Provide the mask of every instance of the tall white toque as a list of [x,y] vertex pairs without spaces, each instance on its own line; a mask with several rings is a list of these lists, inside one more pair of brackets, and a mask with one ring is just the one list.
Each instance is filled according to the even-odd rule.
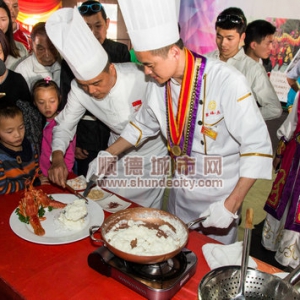
[[120,7],[134,50],[138,52],[141,51],[146,51],[158,49],[175,43],[179,40],[178,17],[178,0],[118,0]]
[[88,81],[98,76],[103,70],[107,64],[108,60],[108,55],[100,43],[94,36],[92,32],[80,14],[77,7],[73,8],[62,8],[53,13],[46,22],[46,28],[47,34],[54,45],[68,64],[76,78],[79,80]]

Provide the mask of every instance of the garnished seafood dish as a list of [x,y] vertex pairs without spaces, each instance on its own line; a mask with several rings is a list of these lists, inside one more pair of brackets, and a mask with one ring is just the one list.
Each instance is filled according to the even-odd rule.
[[66,204],[55,200],[51,197],[46,194],[42,189],[37,189],[33,187],[33,183],[36,175],[31,181],[28,179],[24,193],[24,196],[22,197],[16,210],[16,212],[20,220],[21,221],[31,225],[33,229],[35,234],[42,237],[45,233],[45,231],[40,222],[46,218],[44,216],[46,207],[50,211],[57,208],[65,208]]

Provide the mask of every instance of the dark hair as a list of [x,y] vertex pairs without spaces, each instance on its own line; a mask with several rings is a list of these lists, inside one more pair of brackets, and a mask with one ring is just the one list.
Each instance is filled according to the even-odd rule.
[[18,115],[22,115],[23,116],[22,110],[17,106],[16,105],[13,105],[9,106],[0,106],[0,118],[13,118]]
[[246,36],[244,42],[245,43],[244,47],[246,51],[250,46],[251,42],[256,41],[259,45],[263,39],[267,36],[269,35],[273,35],[276,31],[276,27],[271,24],[270,22],[263,20],[256,20],[248,24],[246,31]]
[[177,42],[171,45],[166,46],[158,49],[151,50],[149,51],[152,55],[156,56],[167,57],[169,51],[172,46],[174,45],[182,49],[184,48],[184,44],[181,38],[177,41]]
[[45,26],[46,23],[44,22],[40,22],[36,24],[35,24],[33,28],[32,27],[31,35],[31,39],[34,44],[35,40],[35,39],[37,35],[39,35],[46,36],[49,43],[52,54],[56,57],[56,60],[60,60],[60,56],[59,53],[56,48],[53,44],[49,37],[48,37]]
[[61,101],[60,96],[60,91],[58,86],[55,81],[52,80],[47,78],[37,80],[34,84],[32,88],[32,94],[34,103],[35,101],[35,95],[38,88],[54,88],[57,94],[57,96],[60,104]]
[[47,23],[43,22],[38,22],[40,23],[35,24],[32,29],[31,34],[31,38],[33,42],[35,38],[38,34],[47,36],[45,25]]
[[12,21],[10,11],[8,7],[4,1],[2,0],[0,0],[0,8],[3,8],[6,12],[8,16],[9,21],[8,28],[5,34],[5,35],[10,46],[10,49],[9,54],[16,58],[16,57],[20,57],[20,52],[18,48],[13,37],[13,32]]
[[[88,9],[86,13],[84,13],[80,12],[80,9],[79,11],[81,15],[84,16],[91,16],[96,14],[99,12],[95,12],[90,9]],[[82,3],[81,6],[83,5],[100,4],[101,4],[99,1],[86,1]],[[100,11],[102,16],[105,21],[107,20],[107,16],[104,8],[103,5],[100,6],[102,6]]]
[[7,61],[6,60],[10,52],[10,46],[7,40],[6,36],[2,30],[0,28],[0,43],[2,48],[3,54],[4,56],[3,61]]
[[[236,29],[236,30],[240,35],[245,32],[247,25],[247,21],[245,16],[243,12],[240,8],[235,7],[231,7],[222,11],[218,16],[216,20],[215,27],[216,28],[218,27],[227,30]],[[237,23],[231,21],[230,16],[235,16],[241,19],[241,22]],[[221,17],[222,16],[229,16],[223,21],[218,21],[219,17]]]

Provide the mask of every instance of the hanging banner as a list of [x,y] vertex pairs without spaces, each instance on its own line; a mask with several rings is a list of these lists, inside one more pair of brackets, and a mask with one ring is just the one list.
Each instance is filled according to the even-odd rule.
[[62,7],[62,5],[61,1],[57,0],[46,0],[48,1],[41,0],[37,1],[27,0],[19,0],[19,12],[17,20],[27,29],[31,31],[32,26],[39,22],[45,22],[53,12]]

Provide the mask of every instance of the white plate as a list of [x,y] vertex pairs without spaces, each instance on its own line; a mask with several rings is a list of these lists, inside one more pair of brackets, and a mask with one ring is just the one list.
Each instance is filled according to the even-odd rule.
[[[115,195],[111,195],[113,196],[108,197],[103,200],[97,201],[96,203],[100,205],[103,209],[109,212],[114,213],[127,208],[132,204],[130,202],[124,201]],[[117,205],[116,207],[112,208],[111,207],[111,203],[113,203]]]
[[[91,201],[101,201],[110,196],[112,196],[112,193],[107,192],[103,190],[99,187],[95,186],[97,187],[95,187],[90,190],[99,190],[103,192],[103,197],[99,199],[92,199],[87,196],[86,198]],[[79,193],[83,195],[84,192],[81,192]]]
[[73,189],[78,191],[80,190],[84,190],[86,188],[87,184],[85,177],[82,175],[81,175],[77,177],[72,179],[67,180],[67,182],[65,182],[73,188]]
[[[101,225],[104,220],[104,213],[101,207],[94,202],[90,200],[87,206],[88,210],[88,214],[85,219],[85,225],[83,229],[77,230],[72,230],[64,229],[59,226],[59,222],[57,218],[62,210],[63,209],[53,209],[50,213],[46,207],[45,214],[46,220],[40,222],[42,226],[45,230],[45,236],[38,236],[34,234],[31,224],[26,224],[22,222],[18,219],[18,215],[13,211],[11,215],[9,220],[10,226],[14,233],[23,239],[34,243],[52,245],[65,244],[77,241],[85,238],[89,236],[89,227],[93,225]],[[65,203],[71,203],[78,198],[74,195],[70,194],[52,194],[53,199]]]

